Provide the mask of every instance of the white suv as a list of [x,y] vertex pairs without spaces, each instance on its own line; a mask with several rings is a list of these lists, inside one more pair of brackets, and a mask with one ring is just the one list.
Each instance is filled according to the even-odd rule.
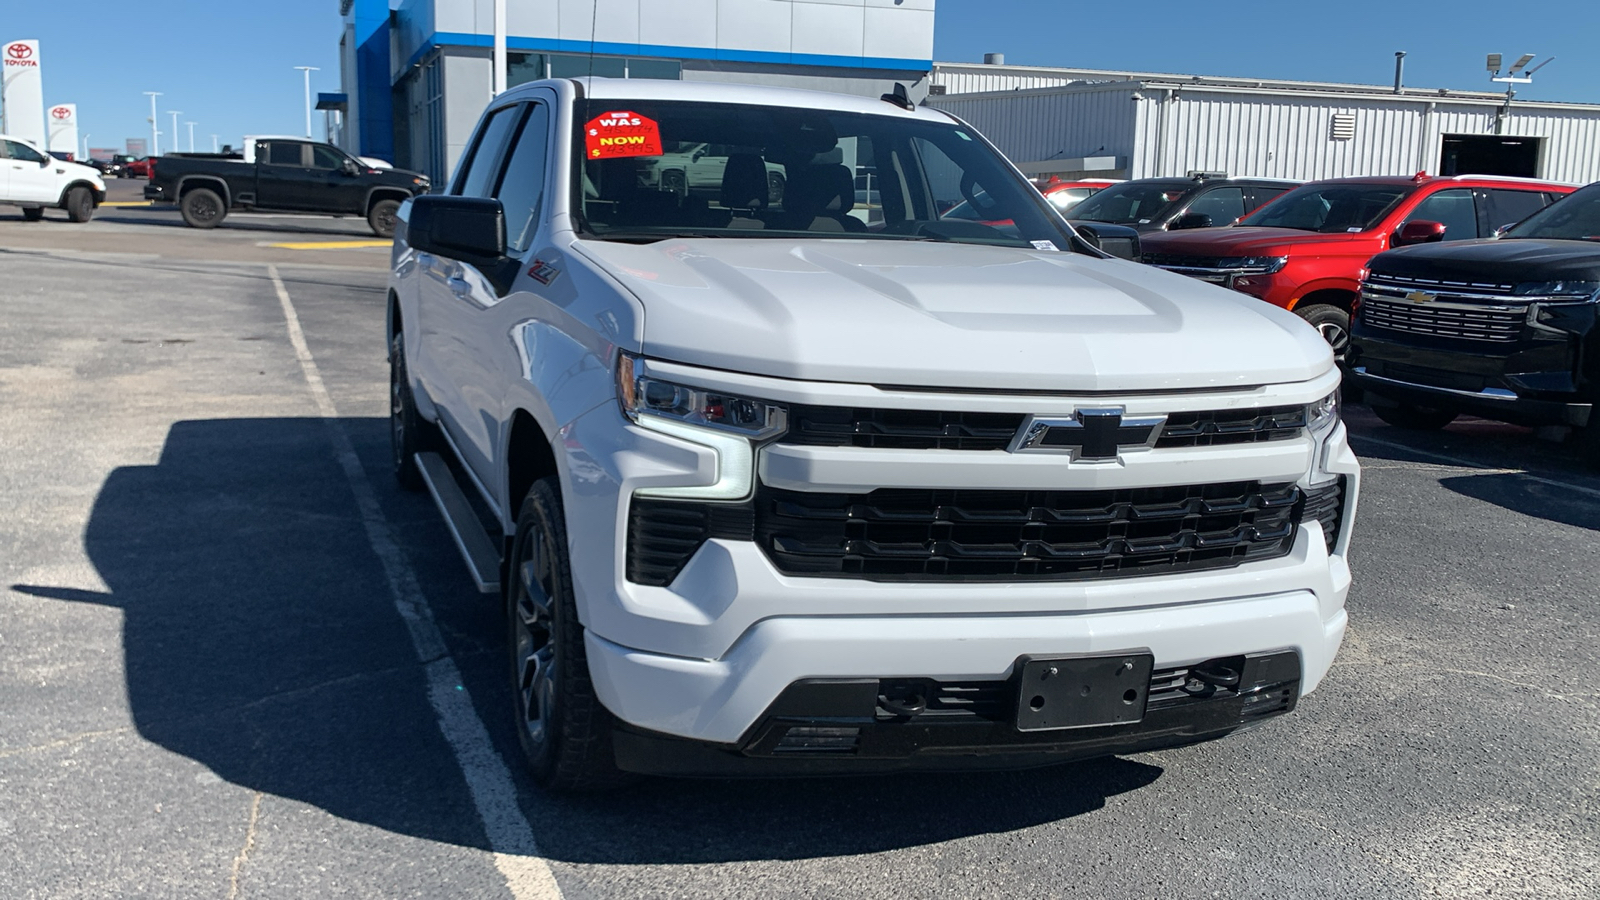
[[63,208],[72,222],[88,222],[106,196],[105,185],[99,173],[90,166],[56,159],[23,139],[0,135],[0,203],[21,207],[25,220],[42,220],[45,208]]
[[[1033,765],[1210,740],[1287,712],[1327,674],[1346,627],[1347,553],[1360,473],[1337,408],[1338,368],[1319,333],[1291,313],[1186,277],[1108,257],[1085,242],[994,148],[965,123],[891,93],[880,100],[790,90],[658,81],[588,79],[527,83],[493,100],[447,192],[408,200],[395,236],[389,300],[393,457],[400,482],[431,489],[480,588],[503,597],[517,729],[535,777],[556,789],[608,785],[621,773],[764,774]],[[641,176],[651,162],[710,142],[726,153],[717,195],[669,190]],[[878,171],[880,217],[853,216],[856,170]],[[767,190],[771,163],[788,173],[780,199]],[[962,201],[978,209],[980,221],[947,216]]]

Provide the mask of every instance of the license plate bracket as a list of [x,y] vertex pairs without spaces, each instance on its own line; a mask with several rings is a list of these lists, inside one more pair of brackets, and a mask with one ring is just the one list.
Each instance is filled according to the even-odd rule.
[[1144,717],[1153,665],[1153,654],[1141,648],[1117,654],[1069,657],[1047,657],[1023,656],[1018,659],[1019,684],[1015,727],[1024,732],[1096,727],[1136,723]]

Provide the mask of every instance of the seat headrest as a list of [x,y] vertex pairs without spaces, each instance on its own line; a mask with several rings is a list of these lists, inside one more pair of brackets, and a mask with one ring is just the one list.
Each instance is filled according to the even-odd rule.
[[761,156],[751,153],[733,153],[728,156],[721,187],[721,203],[725,208],[744,210],[766,208],[768,200],[768,183],[766,167]]
[[786,211],[802,218],[820,216],[838,217],[850,211],[854,204],[854,184],[850,169],[842,164],[820,164],[794,168],[784,194],[784,206]]

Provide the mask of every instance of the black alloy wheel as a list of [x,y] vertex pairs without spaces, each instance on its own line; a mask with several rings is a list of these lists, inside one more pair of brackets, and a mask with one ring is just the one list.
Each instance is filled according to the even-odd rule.
[[225,217],[226,209],[220,196],[213,190],[206,188],[195,188],[184,194],[180,201],[180,212],[186,224],[193,228],[208,229],[217,227]]
[[369,226],[378,237],[387,238],[392,238],[397,227],[397,214],[400,207],[400,202],[392,199],[386,199],[375,202],[369,212],[368,217]]
[[422,419],[416,408],[406,365],[403,333],[397,331],[390,340],[390,428],[393,470],[397,481],[405,489],[415,491],[423,488],[423,481],[415,460],[416,453],[435,450],[441,442],[437,438],[437,426]]
[[556,476],[536,481],[522,505],[506,575],[506,602],[508,647],[519,742],[534,780],[552,791],[581,791],[607,789],[632,780],[617,768],[610,738],[614,719],[597,698],[589,673],[582,626],[578,620],[569,564],[563,508]]
[[686,176],[684,172],[677,170],[669,170],[660,175],[660,190],[684,196],[687,192]]
[[68,191],[65,204],[69,220],[75,223],[86,223],[92,219],[95,211],[94,196],[88,188],[79,186],[72,188]]

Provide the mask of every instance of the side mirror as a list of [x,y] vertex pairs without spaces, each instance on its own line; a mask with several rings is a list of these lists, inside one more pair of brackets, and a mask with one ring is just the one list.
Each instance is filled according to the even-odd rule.
[[359,175],[361,171],[360,166],[353,160],[345,158],[340,166],[344,174],[351,176]]
[[1085,242],[1111,256],[1136,262],[1140,261],[1141,249],[1138,231],[1130,227],[1106,223],[1072,222],[1073,228]]
[[1511,222],[1503,225],[1494,230],[1492,237],[1497,238],[1501,237],[1508,233],[1516,226],[1517,222]]
[[439,195],[423,195],[412,199],[406,230],[406,241],[413,250],[482,265],[495,265],[506,257],[506,235],[503,206],[498,199]]
[[1391,246],[1398,247],[1442,241],[1447,230],[1445,225],[1438,222],[1419,220],[1404,223],[1394,236]]
[[56,161],[53,157],[47,155],[39,161],[39,166],[42,168],[47,168]]
[[1214,222],[1210,215],[1202,213],[1187,213],[1179,217],[1169,226],[1169,230],[1181,230],[1214,227]]

